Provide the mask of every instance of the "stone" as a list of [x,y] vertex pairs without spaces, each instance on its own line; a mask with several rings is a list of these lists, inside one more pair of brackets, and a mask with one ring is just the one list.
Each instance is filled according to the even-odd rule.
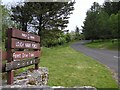
[[15,77],[14,76],[14,81],[13,85],[25,85],[28,86],[26,85],[30,86],[28,85],[35,86],[42,86],[47,85],[48,81],[48,73],[49,75],[48,70],[46,67],[39,67],[39,69],[37,70],[32,69],[34,68],[29,69],[26,71],[22,73]]

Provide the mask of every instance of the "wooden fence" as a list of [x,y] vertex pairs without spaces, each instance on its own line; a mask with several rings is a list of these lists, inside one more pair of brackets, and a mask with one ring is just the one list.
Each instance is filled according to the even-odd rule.
[[[30,33],[19,30],[13,28],[9,28],[7,31],[7,35],[6,48],[6,52],[2,52],[2,62],[3,60],[2,67],[2,72],[7,72],[7,84],[11,84],[13,83],[14,73],[13,75],[13,70],[14,70],[28,66],[33,65],[35,65],[35,69],[38,69],[39,60],[40,54],[41,56],[40,47],[40,37],[38,35],[30,34]],[[8,61],[4,63],[4,60],[6,60]]]

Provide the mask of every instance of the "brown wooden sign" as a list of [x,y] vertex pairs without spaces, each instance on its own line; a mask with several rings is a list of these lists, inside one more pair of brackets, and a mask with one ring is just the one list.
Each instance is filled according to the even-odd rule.
[[29,32],[25,32],[14,28],[11,28],[11,33],[12,35],[11,36],[15,38],[27,40],[38,42],[40,42],[40,36],[28,33]]
[[[7,52],[4,52],[2,55],[2,59],[6,59],[7,60],[7,64],[6,61],[2,66],[2,72],[7,72],[7,84],[12,84],[14,80],[14,79],[13,76],[14,78],[13,70],[17,69],[31,65],[35,64],[33,65],[35,65],[35,69],[38,69],[39,65],[38,67],[39,61],[39,56],[41,55],[40,48],[40,37],[38,35],[30,34],[30,33],[19,30],[13,28],[9,28],[7,31],[7,39],[6,48]],[[21,48],[21,51],[17,51],[15,50],[20,50]],[[26,58],[28,60],[25,60]],[[27,52],[26,50],[27,48]],[[22,60],[23,58],[24,60]]]
[[38,43],[27,41],[20,40],[14,39],[12,39],[12,41],[11,45],[12,43],[11,48],[17,48],[30,49],[40,49],[40,44]]
[[41,53],[39,52],[41,51],[17,51],[13,53],[13,60],[16,60],[28,58],[34,58],[39,57]]
[[24,60],[20,61],[22,60],[18,61],[14,61],[9,63],[6,63],[6,71],[18,69],[24,67],[38,63],[39,63],[39,59],[33,59],[29,60]]

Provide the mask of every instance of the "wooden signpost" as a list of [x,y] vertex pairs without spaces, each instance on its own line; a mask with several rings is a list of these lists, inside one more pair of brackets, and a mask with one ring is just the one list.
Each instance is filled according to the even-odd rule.
[[5,52],[2,54],[2,58],[3,60],[7,59],[7,63],[3,64],[2,66],[2,70],[3,72],[7,72],[7,84],[11,84],[10,85],[13,83],[13,79],[14,75],[13,74],[13,70],[21,68],[35,64],[35,69],[38,69],[39,60],[40,54],[41,56],[40,47],[40,36],[32,34],[30,34],[30,33],[15,29],[11,28],[10,27],[7,31],[7,43],[6,48],[7,52]]

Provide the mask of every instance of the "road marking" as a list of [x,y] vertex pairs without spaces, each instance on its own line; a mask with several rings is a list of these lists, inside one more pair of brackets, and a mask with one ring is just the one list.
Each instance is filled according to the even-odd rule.
[[120,59],[120,57],[116,56],[113,56],[113,57],[118,59],[119,57]]

